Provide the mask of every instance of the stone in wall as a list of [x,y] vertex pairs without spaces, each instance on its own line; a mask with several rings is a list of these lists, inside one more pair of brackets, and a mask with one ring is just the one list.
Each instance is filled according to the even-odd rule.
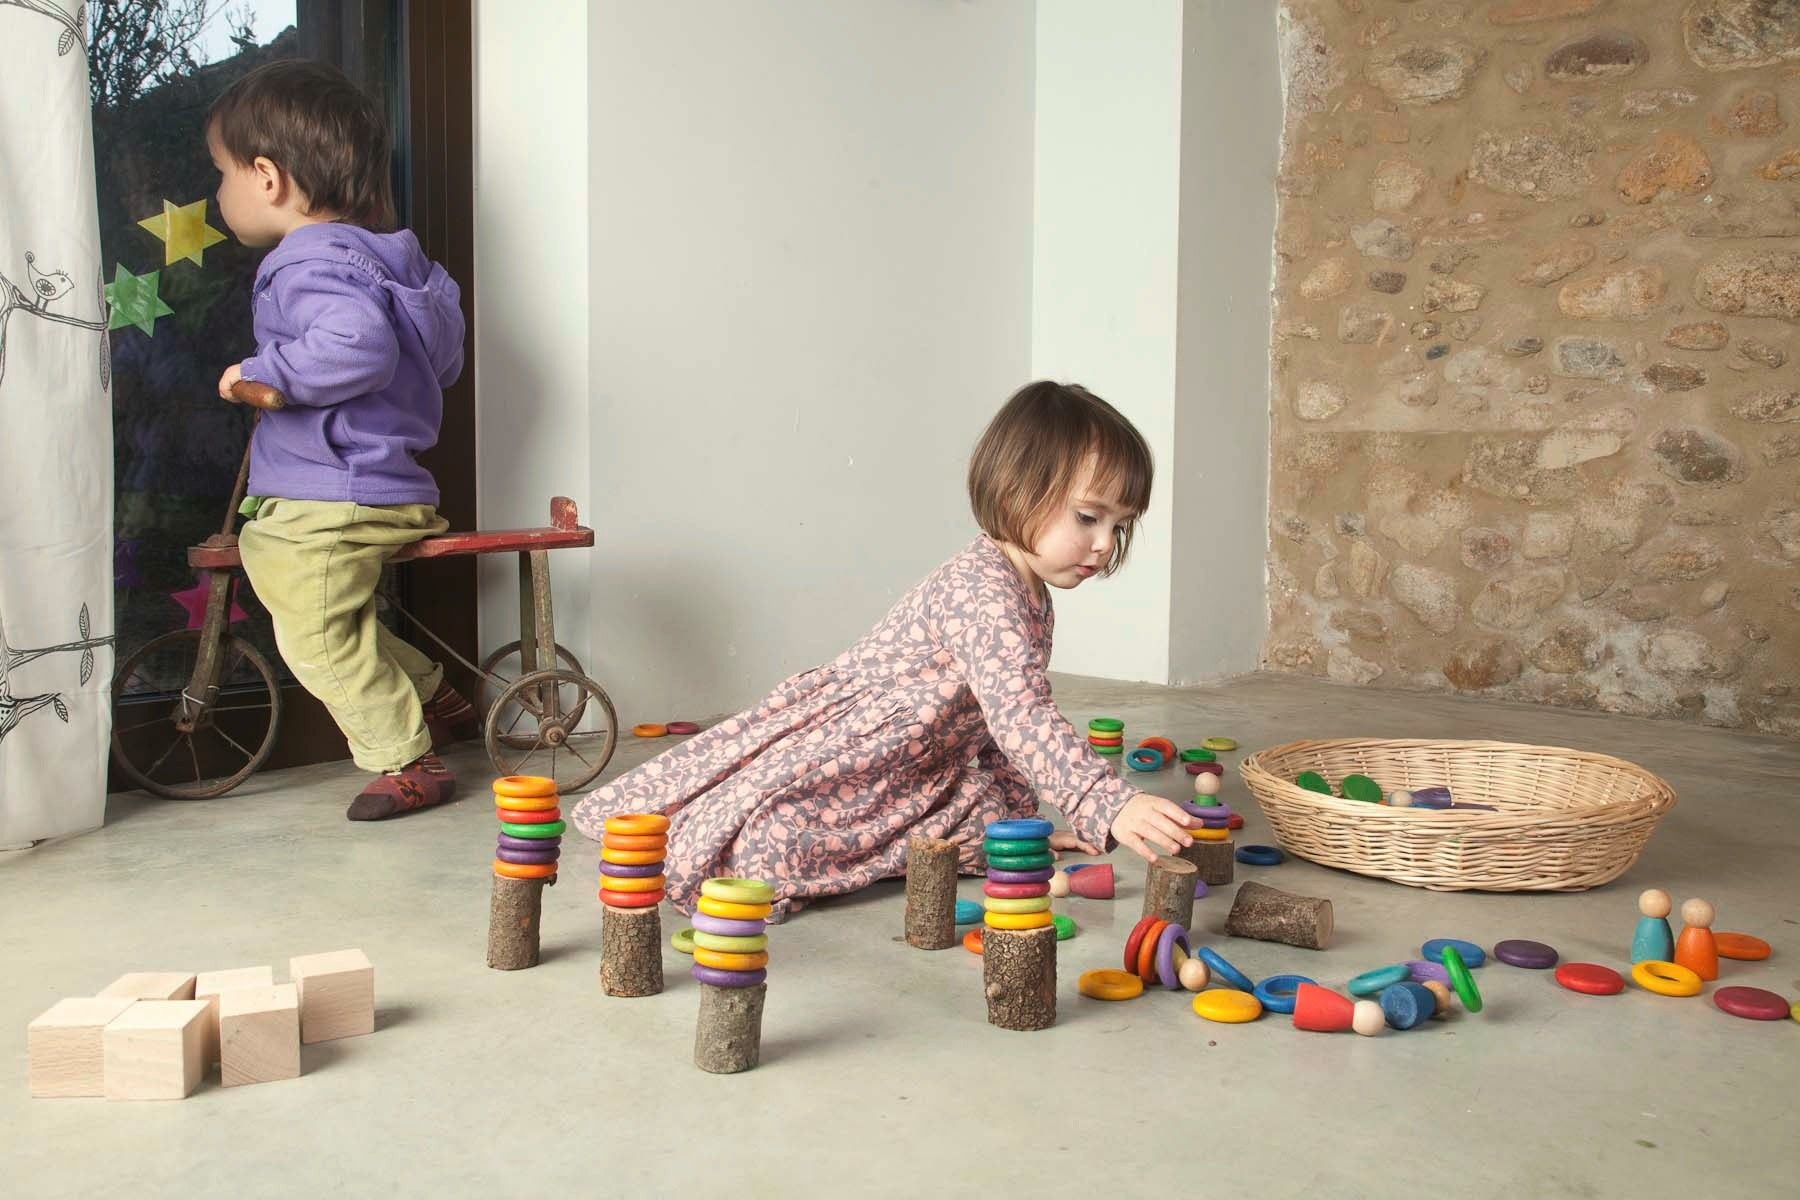
[[1716,322],[1691,322],[1671,327],[1664,335],[1664,343],[1674,348],[1699,352],[1716,351],[1726,346],[1730,338],[1729,332],[1723,324]]
[[1460,97],[1467,92],[1483,62],[1484,54],[1466,43],[1453,40],[1408,44],[1375,54],[1369,60],[1366,77],[1394,102],[1414,106],[1437,105]]
[[1348,393],[1339,385],[1327,381],[1315,380],[1302,384],[1297,393],[1295,403],[1296,416],[1308,421],[1324,421],[1336,415],[1345,408],[1349,401]]
[[1629,33],[1616,30],[1600,30],[1562,44],[1550,53],[1544,64],[1544,74],[1548,78],[1564,82],[1586,82],[1617,79],[1636,72],[1648,58],[1648,52],[1643,42]]
[[1587,15],[1599,7],[1601,0],[1509,0],[1490,10],[1488,17],[1491,23],[1501,26],[1518,25]]
[[1703,146],[1694,139],[1673,131],[1663,131],[1622,169],[1615,183],[1615,189],[1622,198],[1633,204],[1647,204],[1661,197],[1692,195],[1710,188],[1714,177],[1711,162]]
[[1717,433],[1696,427],[1672,427],[1657,434],[1650,445],[1658,468],[1668,475],[1685,484],[1702,485],[1728,482],[1739,478],[1742,472],[1742,454],[1738,447]]
[[1513,575],[1490,582],[1477,595],[1470,607],[1470,615],[1477,624],[1496,630],[1521,630],[1534,623],[1538,616],[1554,606],[1562,597],[1568,586],[1568,577],[1560,567],[1548,566],[1524,569]]
[[1708,70],[1729,71],[1761,67],[1800,57],[1800,7],[1787,0],[1694,0],[1682,13],[1682,32],[1687,51],[1695,63]]
[[1523,671],[1523,658],[1516,644],[1505,638],[1490,635],[1476,637],[1457,643],[1442,667],[1446,680],[1458,690],[1467,691],[1485,690],[1517,679]]
[[1593,630],[1577,624],[1563,624],[1557,626],[1533,647],[1529,655],[1531,664],[1541,670],[1556,674],[1574,674],[1589,671],[1598,665],[1601,657],[1601,641]]
[[1729,252],[1703,265],[1695,277],[1694,297],[1703,307],[1716,312],[1757,317],[1774,317],[1800,322],[1800,251],[1741,250]]
[[1349,264],[1343,259],[1334,257],[1325,260],[1312,267],[1299,286],[1300,295],[1305,299],[1314,300],[1330,299],[1345,293],[1353,286],[1354,276]]
[[1378,165],[1370,184],[1371,207],[1379,214],[1401,214],[1410,209],[1424,193],[1431,179],[1430,173],[1410,158],[1397,157],[1385,160]]
[[1575,240],[1564,240],[1547,247],[1535,254],[1522,270],[1515,274],[1515,282],[1543,288],[1559,281],[1592,263],[1598,254],[1591,244]]
[[1558,294],[1558,307],[1563,314],[1575,319],[1608,321],[1641,320],[1651,315],[1660,305],[1667,293],[1666,276],[1660,266],[1637,266],[1589,279],[1567,283]]
[[1445,571],[1406,562],[1395,566],[1389,573],[1389,588],[1395,600],[1432,633],[1446,634],[1455,629],[1460,620],[1461,611],[1454,582]]
[[1555,130],[1540,127],[1508,132],[1484,131],[1477,136],[1468,167],[1468,178],[1498,190],[1544,203],[1581,195],[1593,182],[1591,162],[1600,145],[1591,133],[1577,125]]
[[1761,88],[1747,90],[1736,95],[1727,109],[1711,118],[1710,126],[1716,135],[1743,138],[1769,138],[1781,133],[1787,125],[1781,114],[1779,98],[1775,92]]
[[1742,420],[1755,423],[1788,422],[1800,421],[1800,391],[1783,388],[1770,388],[1754,392],[1731,405],[1731,411]]

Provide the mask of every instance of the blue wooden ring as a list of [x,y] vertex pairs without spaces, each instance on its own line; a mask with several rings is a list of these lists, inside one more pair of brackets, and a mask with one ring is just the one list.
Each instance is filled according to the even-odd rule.
[[1483,948],[1468,941],[1452,938],[1434,938],[1424,943],[1421,949],[1421,958],[1425,960],[1441,961],[1443,948],[1454,947],[1465,965],[1472,969],[1481,967],[1485,963],[1487,955]]
[[1251,992],[1262,1004],[1265,1010],[1278,1013],[1291,1014],[1296,1006],[1296,991],[1300,984],[1315,984],[1314,980],[1298,974],[1282,974],[1264,978]]
[[1347,990],[1352,996],[1361,997],[1377,996],[1388,987],[1412,979],[1411,967],[1406,963],[1398,963],[1365,972],[1351,979],[1347,985]]
[[980,903],[964,899],[957,899],[955,906],[955,912],[954,921],[956,925],[968,925],[982,922],[984,909]]
[[1011,839],[1034,839],[1047,838],[1054,832],[1054,826],[1050,821],[1039,818],[1022,818],[999,821],[988,825],[983,834],[988,838]]
[[1213,975],[1227,983],[1233,988],[1249,993],[1254,993],[1255,983],[1223,957],[1210,947],[1200,947],[1195,953],[1208,967]]
[[1164,756],[1160,751],[1152,747],[1137,747],[1126,755],[1128,765],[1134,770],[1141,772],[1159,771],[1164,765]]
[[1281,863],[1285,857],[1282,851],[1275,847],[1264,845],[1252,844],[1238,848],[1235,855],[1236,861],[1251,865],[1275,865]]

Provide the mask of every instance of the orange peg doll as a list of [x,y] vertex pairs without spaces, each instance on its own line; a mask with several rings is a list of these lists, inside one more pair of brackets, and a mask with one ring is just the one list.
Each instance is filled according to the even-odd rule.
[[1684,926],[1677,940],[1674,953],[1675,963],[1693,970],[1702,980],[1711,981],[1719,978],[1718,957],[1714,936],[1710,928],[1716,915],[1713,905],[1702,899],[1691,899],[1682,903],[1681,914]]

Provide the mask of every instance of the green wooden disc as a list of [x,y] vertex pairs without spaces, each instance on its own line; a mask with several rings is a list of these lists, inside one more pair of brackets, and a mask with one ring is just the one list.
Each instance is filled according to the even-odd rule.
[[1325,795],[1332,795],[1332,789],[1323,776],[1316,772],[1307,771],[1299,774],[1294,781],[1298,786],[1306,790]]
[[1034,870],[1052,866],[1054,862],[1054,855],[1046,851],[1041,853],[1022,855],[990,855],[987,862],[988,868],[1013,871]]
[[1053,925],[1056,930],[1056,940],[1061,941],[1073,938],[1077,930],[1076,924],[1071,917],[1060,914],[1053,914]]
[[1181,750],[1179,756],[1182,762],[1213,762],[1217,760],[1216,754],[1210,750],[1198,747]]
[[1383,797],[1381,786],[1368,777],[1360,774],[1351,774],[1344,777],[1340,782],[1341,795],[1347,799],[1371,803],[1380,803]]
[[982,845],[985,853],[991,856],[998,855],[1002,856],[1033,855],[1049,852],[1048,838],[1024,839],[985,838]]

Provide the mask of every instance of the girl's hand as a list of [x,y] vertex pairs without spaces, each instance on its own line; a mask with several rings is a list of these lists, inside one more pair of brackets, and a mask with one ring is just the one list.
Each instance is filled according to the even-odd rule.
[[1172,800],[1140,792],[1125,804],[1115,819],[1110,832],[1115,839],[1148,861],[1152,861],[1162,853],[1174,854],[1194,841],[1188,833],[1188,814]]
[[231,393],[232,386],[241,379],[241,363],[232,363],[221,375],[218,386],[220,398],[230,402],[236,402]]
[[1082,841],[1070,830],[1056,830],[1049,836],[1049,846],[1052,851],[1075,850],[1090,855],[1099,855],[1101,850]]

